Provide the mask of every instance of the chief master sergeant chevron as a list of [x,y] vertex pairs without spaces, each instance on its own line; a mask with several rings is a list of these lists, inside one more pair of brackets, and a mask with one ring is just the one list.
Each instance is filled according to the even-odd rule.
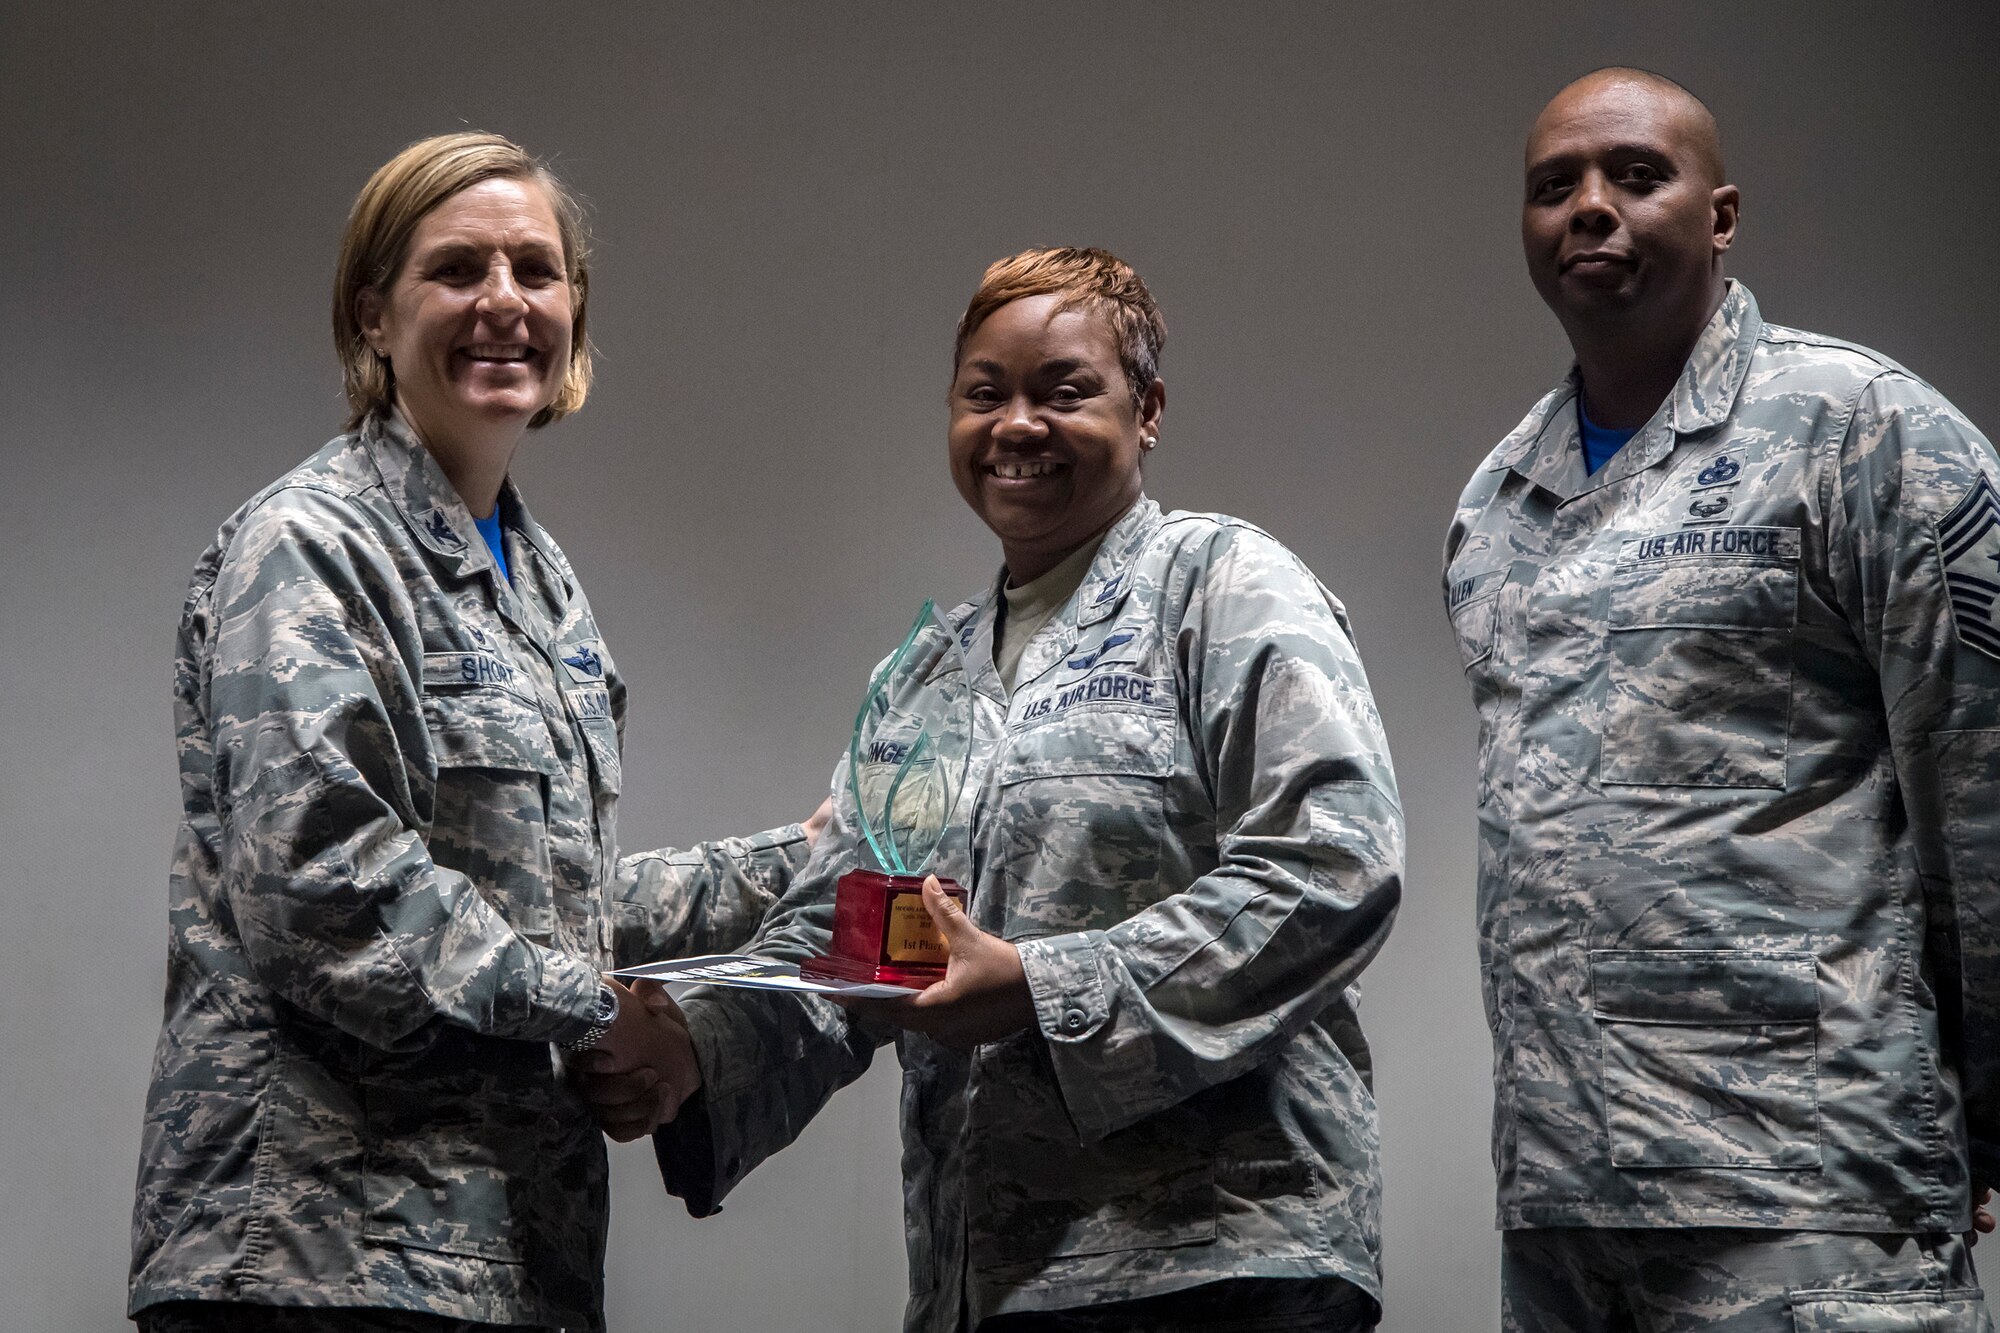
[[1570,84],[1542,112],[1527,143],[1523,235],[1530,274],[1571,339],[1577,366],[1478,467],[1445,542],[1445,595],[1480,719],[1479,886],[1482,986],[1496,1050],[1495,1156],[1507,1333],[1991,1330],[1967,1245],[1978,1190],[2000,1178],[2000,713],[2000,467],[1988,442],[1935,390],[1886,358],[1852,344],[1765,323],[1750,292],[1721,273],[1739,214],[1709,110],[1676,83],[1641,71],[1610,68]]

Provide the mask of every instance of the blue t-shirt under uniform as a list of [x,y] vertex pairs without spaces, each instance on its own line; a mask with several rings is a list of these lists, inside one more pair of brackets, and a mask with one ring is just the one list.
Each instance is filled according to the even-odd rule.
[[1587,472],[1593,474],[1605,464],[1638,432],[1637,428],[1620,430],[1601,427],[1594,424],[1584,411],[1582,397],[1578,394],[1578,416]]
[[511,576],[505,554],[499,506],[496,506],[492,514],[485,518],[475,518],[475,523],[481,535],[492,554],[502,579],[511,585]]

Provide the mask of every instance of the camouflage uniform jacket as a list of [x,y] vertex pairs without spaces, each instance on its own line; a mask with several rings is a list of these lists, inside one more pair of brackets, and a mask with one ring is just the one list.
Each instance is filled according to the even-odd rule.
[[[1162,513],[1143,498],[1111,529],[1074,597],[1029,642],[1010,697],[992,665],[999,585],[952,612],[889,685],[891,700],[938,692],[961,697],[974,731],[969,777],[937,868],[969,888],[972,921],[1020,947],[1038,1026],[962,1055],[916,1033],[899,1035],[911,1330],[950,1330],[1001,1311],[1061,1308],[1163,1292],[1229,1276],[1341,1277],[1379,1297],[1378,1134],[1354,982],[1387,935],[1401,891],[1402,821],[1386,745],[1342,607],[1298,560],[1263,532],[1228,517]],[[824,1001],[740,992],[698,992],[685,1004],[707,1085],[694,1114],[659,1137],[667,1184],[701,1216],[755,1164],[787,1145],[832,1092],[862,1072],[879,1038]],[[828,943],[836,876],[867,861],[838,770],[836,815],[813,858],[752,947],[797,958]]]
[[1993,449],[1935,390],[1872,351],[1763,322],[1747,289],[1733,283],[1660,412],[1594,477],[1581,464],[1574,375],[1544,398],[1471,479],[1446,542],[1445,595],[1480,719],[1478,911],[1484,998],[1496,1045],[1495,1151],[1500,1226],[1746,1226],[1824,1230],[1965,1231],[1969,1178],[2000,1182],[1994,1012],[2000,993],[2000,632],[1992,614],[2000,555]]
[[410,1308],[466,1320],[600,1327],[607,1168],[600,1133],[562,1078],[554,1045],[589,1028],[603,965],[740,944],[784,887],[804,849],[798,827],[691,850],[614,859],[624,689],[566,559],[509,490],[502,500],[514,584],[502,582],[470,515],[433,459],[397,424],[378,421],[333,443],[230,517],[196,568],[179,635],[175,701],[184,814],[173,863],[166,1012],[148,1099],[136,1206],[131,1311],[169,1299]]

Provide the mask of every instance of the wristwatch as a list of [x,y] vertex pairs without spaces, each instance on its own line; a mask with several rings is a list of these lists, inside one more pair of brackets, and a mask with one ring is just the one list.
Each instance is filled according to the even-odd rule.
[[597,1046],[612,1027],[619,1009],[619,999],[617,991],[608,983],[600,982],[597,1007],[592,1017],[592,1025],[577,1039],[561,1043],[563,1049],[573,1052],[587,1051]]

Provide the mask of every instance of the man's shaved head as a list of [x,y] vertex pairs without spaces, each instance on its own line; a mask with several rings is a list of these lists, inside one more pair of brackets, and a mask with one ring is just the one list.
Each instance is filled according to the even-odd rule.
[[1522,235],[1531,278],[1570,336],[1593,410],[1618,409],[1619,385],[1639,384],[1627,406],[1638,423],[1651,413],[1725,294],[1722,258],[1734,240],[1741,192],[1725,182],[1717,123],[1702,101],[1669,77],[1645,70],[1616,65],[1592,71],[1563,88],[1537,117],[1525,153]]
[[1608,96],[1616,100],[1620,90],[1643,90],[1672,104],[1685,135],[1684,144],[1692,151],[1711,188],[1726,183],[1719,127],[1709,107],[1689,89],[1666,75],[1637,67],[1614,65],[1592,70],[1563,87],[1543,109],[1530,135],[1527,151],[1532,162],[1538,130],[1553,116],[1570,116]]

